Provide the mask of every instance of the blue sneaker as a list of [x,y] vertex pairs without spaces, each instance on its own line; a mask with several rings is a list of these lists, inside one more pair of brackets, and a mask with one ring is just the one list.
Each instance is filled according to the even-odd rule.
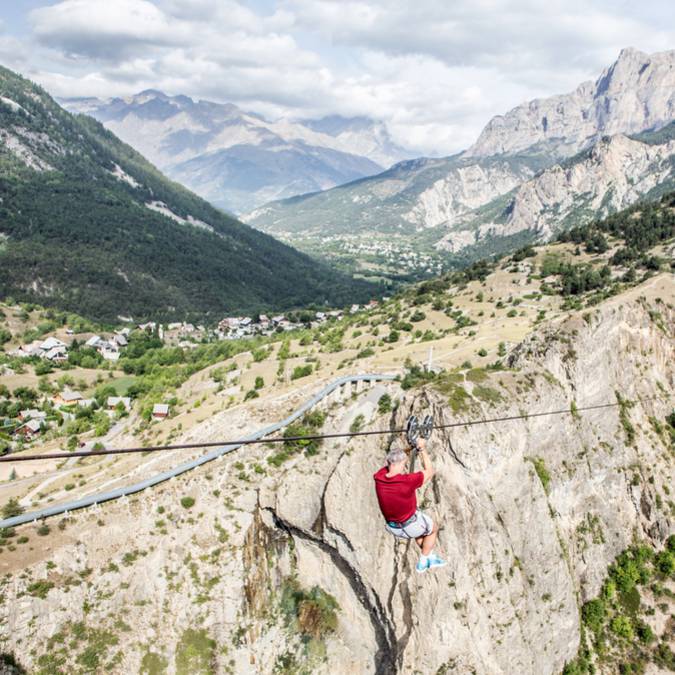
[[447,562],[442,559],[434,554],[428,558],[427,569],[431,569],[436,568],[447,566]]
[[429,568],[429,562],[427,558],[427,561],[423,562],[419,559],[416,566],[416,571],[421,574],[422,573],[426,572]]

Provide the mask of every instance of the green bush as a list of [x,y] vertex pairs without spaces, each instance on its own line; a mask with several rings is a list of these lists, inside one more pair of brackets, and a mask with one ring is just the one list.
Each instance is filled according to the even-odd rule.
[[[304,452],[306,456],[313,456],[317,454],[322,443],[322,439],[302,439],[298,440],[290,440],[284,441],[283,448],[278,452],[267,458],[267,462],[273,466],[279,466],[286,461],[292,456],[300,452]],[[320,411],[316,410],[305,415],[300,423],[294,423],[288,426],[285,430],[283,436],[289,439],[297,437],[317,435],[325,422],[325,414]]]
[[2,515],[5,519],[13,517],[20,515],[24,512],[24,508],[21,506],[16,498],[10,498],[5,504],[2,508]]
[[528,458],[532,463],[536,473],[543,487],[545,492],[548,493],[550,482],[551,480],[551,476],[546,467],[544,458],[539,457],[535,457],[533,458]]
[[585,603],[582,608],[582,618],[585,625],[594,633],[599,633],[603,626],[606,614],[606,607],[604,601],[598,598]]
[[610,623],[610,630],[619,637],[628,640],[632,640],[634,636],[633,626],[629,618],[623,615],[617,615]]
[[215,664],[216,642],[208,636],[206,630],[187,629],[182,635],[176,647],[175,664],[176,675],[212,675],[215,671]]
[[291,380],[301,379],[299,378],[305,377],[311,374],[313,370],[312,364],[305,364],[307,365],[296,366],[292,372],[291,376]]
[[386,414],[392,410],[392,401],[391,397],[387,392],[379,398],[378,403],[378,412],[381,414]]
[[37,597],[41,599],[45,599],[52,588],[54,588],[54,583],[50,581],[45,579],[46,580],[39,580],[32,583],[26,589],[28,594],[34,597]]
[[334,597],[316,585],[308,591],[302,588],[296,579],[289,578],[284,581],[280,603],[282,613],[288,625],[294,628],[303,635],[317,639],[323,638],[337,629],[339,605]]
[[370,347],[368,347],[358,352],[356,356],[357,359],[366,358],[373,356],[375,354],[375,350]]
[[360,414],[353,420],[350,426],[350,432],[355,433],[360,432],[363,427],[365,420],[364,415]]
[[195,503],[195,499],[190,496],[186,496],[181,498],[180,502],[183,507],[187,509],[190,509]]
[[644,644],[649,644],[655,640],[655,636],[653,631],[650,626],[642,621],[639,621],[636,626],[636,630],[637,636],[640,642]]
[[670,550],[664,550],[657,555],[656,560],[656,566],[661,574],[668,576],[672,575],[675,570],[675,554]]

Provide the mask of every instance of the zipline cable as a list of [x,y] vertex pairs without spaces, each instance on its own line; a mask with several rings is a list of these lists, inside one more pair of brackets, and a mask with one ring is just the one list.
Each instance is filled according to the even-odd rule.
[[[196,443],[108,449],[65,451],[34,455],[14,456],[10,454],[0,457],[0,463],[57,459],[139,453],[231,446],[240,446],[269,443],[293,442],[364,436],[387,435],[406,432],[406,428],[381,430],[346,432],[297,436],[287,436],[227,441],[217,441]],[[507,416],[433,425],[433,430],[466,427],[524,419],[566,414],[574,415],[581,412],[623,406],[631,403],[671,398],[670,393],[657,396],[572,408]]]

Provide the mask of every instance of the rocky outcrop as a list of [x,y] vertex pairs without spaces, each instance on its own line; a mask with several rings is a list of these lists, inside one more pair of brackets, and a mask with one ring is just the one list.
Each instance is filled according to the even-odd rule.
[[532,237],[544,242],[560,231],[616,212],[634,203],[655,189],[665,190],[668,186],[675,187],[675,140],[655,145],[619,135],[600,141],[575,161],[555,165],[520,185],[502,208],[494,210],[497,220],[485,218],[483,214],[469,214],[455,229],[438,242],[437,248],[456,251],[487,238],[501,237],[529,231]]
[[[114,632],[122,653],[106,672],[136,672],[149,652],[166,661],[165,673],[178,673],[186,632],[198,628],[215,641],[208,672],[269,673],[289,665],[312,673],[557,673],[578,649],[580,603],[597,593],[610,561],[636,538],[659,542],[675,530],[675,522],[663,490],[675,481],[671,448],[650,419],[661,420],[673,409],[665,395],[673,391],[675,309],[654,297],[673,289],[672,280],[658,280],[660,291],[643,286],[592,311],[541,329],[511,351],[508,370],[491,372],[476,369],[431,386],[401,393],[394,416],[377,414],[377,402],[385,384],[330,408],[325,431],[345,430],[362,414],[368,429],[400,427],[410,412],[431,412],[440,424],[620,402],[616,407],[465,427],[450,427],[434,433],[432,451],[437,474],[421,495],[422,507],[442,525],[439,548],[450,564],[446,569],[417,576],[415,545],[395,541],[383,528],[372,486],[372,474],[380,465],[389,437],[328,441],[314,457],[297,456],[276,469],[264,461],[271,449],[255,448],[123,504],[111,504],[96,515],[81,513],[47,538],[42,553],[2,578],[0,610],[0,651],[10,651],[35,670],[45,650],[61,659],[61,643],[52,641],[75,621]],[[318,587],[339,603],[336,631],[311,639],[288,620],[283,591],[292,577],[306,589]],[[76,673],[82,660],[80,637],[64,657]],[[196,505],[189,510],[180,505],[181,495],[194,495]],[[469,396],[458,406],[457,387]],[[5,551],[0,562],[15,560]]]
[[571,155],[605,135],[628,134],[665,125],[675,117],[675,49],[650,55],[631,48],[622,49],[617,61],[604,71],[596,81],[583,83],[574,92],[528,102],[492,119],[481,133],[475,144],[467,152],[467,156],[485,156],[517,153],[540,143],[559,156]]
[[412,208],[401,216],[419,229],[435,227],[441,224],[451,229],[465,215],[474,211],[494,199],[506,194],[534,175],[534,171],[526,165],[515,166],[506,161],[483,165],[480,163],[470,164],[451,170],[443,177],[419,194]]

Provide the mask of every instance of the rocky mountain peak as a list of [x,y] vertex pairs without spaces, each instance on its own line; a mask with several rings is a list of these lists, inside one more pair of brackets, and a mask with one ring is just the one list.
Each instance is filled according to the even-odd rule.
[[619,133],[634,133],[663,126],[675,117],[675,49],[649,55],[629,46],[622,50],[614,63],[603,71],[595,82],[585,82],[570,93],[531,101],[520,105],[505,114],[494,117],[486,126],[473,146],[467,151],[466,156],[488,156],[523,151],[539,144],[555,158],[569,156],[586,147],[603,135]]

